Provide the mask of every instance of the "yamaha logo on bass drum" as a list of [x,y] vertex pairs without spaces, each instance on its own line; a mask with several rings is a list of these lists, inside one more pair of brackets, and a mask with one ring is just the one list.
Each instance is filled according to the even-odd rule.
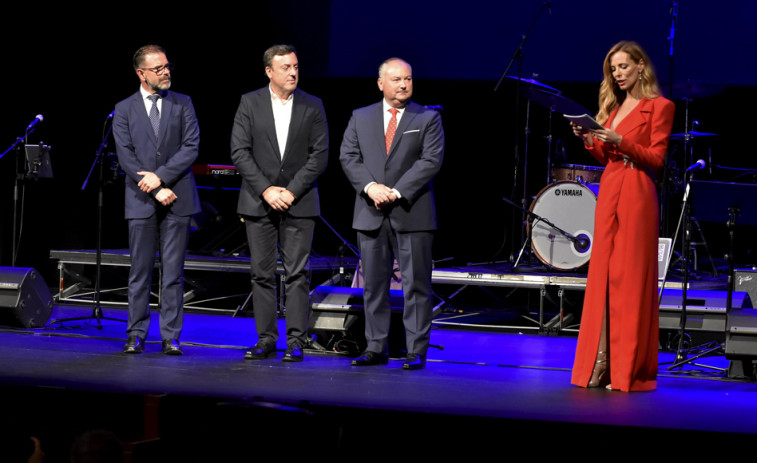
[[583,192],[582,189],[566,188],[555,188],[554,192],[556,196],[569,196],[578,197],[583,196]]

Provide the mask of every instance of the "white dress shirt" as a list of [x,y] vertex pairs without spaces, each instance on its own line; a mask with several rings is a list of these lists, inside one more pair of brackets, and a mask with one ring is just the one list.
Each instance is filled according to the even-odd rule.
[[286,100],[282,100],[271,88],[269,83],[269,90],[271,94],[271,98],[276,134],[279,148],[283,162],[284,153],[286,146],[291,119],[293,103],[293,92]]
[[[140,93],[141,93],[148,117],[149,117],[152,107],[152,101],[148,97],[152,95],[152,94],[148,92],[140,85]],[[162,119],[162,97],[158,98],[156,102],[159,113]]]

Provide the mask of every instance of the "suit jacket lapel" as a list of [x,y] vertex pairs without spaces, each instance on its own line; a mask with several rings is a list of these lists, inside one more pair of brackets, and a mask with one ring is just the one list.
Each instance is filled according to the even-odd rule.
[[375,134],[376,138],[375,140],[376,146],[379,146],[383,148],[383,153],[386,154],[386,147],[384,127],[383,102],[376,104],[375,111],[374,122],[376,129]]
[[159,147],[166,135],[168,128],[168,123],[171,119],[174,107],[173,99],[167,91],[165,95],[162,99],[162,108],[160,116],[160,120],[159,133],[156,142]]
[[[288,153],[293,142],[296,138],[302,126],[302,121],[304,117],[305,109],[304,105],[299,103],[296,90],[292,101],[293,106],[292,111],[285,150],[284,154]],[[286,156],[285,159],[289,159]]]
[[135,95],[132,104],[132,109],[137,116],[137,121],[144,129],[151,141],[157,146],[157,140],[147,113],[145,103],[142,98],[142,94],[138,91]]
[[261,120],[270,145],[273,152],[281,163],[282,157],[279,147],[276,131],[271,100],[270,90],[266,87],[265,91],[261,91],[257,102],[259,111],[262,116]]
[[652,100],[642,99],[637,105],[616,127],[616,131],[619,135],[623,136],[629,133],[641,125],[646,123],[649,119],[651,111]]

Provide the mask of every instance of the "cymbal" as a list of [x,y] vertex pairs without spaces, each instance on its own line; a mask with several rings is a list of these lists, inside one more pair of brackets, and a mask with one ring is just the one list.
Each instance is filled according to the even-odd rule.
[[528,89],[528,97],[533,101],[540,105],[554,110],[560,113],[565,114],[572,115],[591,114],[591,112],[581,105],[561,95],[547,92],[536,88]]
[[516,80],[520,80],[522,82],[529,84],[529,85],[539,87],[545,90],[551,91],[555,93],[562,93],[557,89],[537,81],[533,79],[519,78],[516,76],[505,76],[508,78]]
[[[708,82],[686,80],[688,81],[676,82],[673,85],[673,94],[670,99],[691,99],[696,97],[701,98],[718,95],[723,92],[724,86],[720,84],[715,84]],[[665,84],[660,87],[667,91],[669,84]]]
[[[690,131],[688,134],[690,138],[702,137],[713,136],[717,136],[720,134],[713,133],[709,133],[694,131]],[[670,134],[670,139],[675,140],[684,140],[687,134],[684,133]]]

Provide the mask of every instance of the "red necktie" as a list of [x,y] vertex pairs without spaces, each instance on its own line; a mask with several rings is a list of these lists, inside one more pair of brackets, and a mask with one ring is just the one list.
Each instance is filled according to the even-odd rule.
[[398,109],[394,108],[390,108],[389,111],[392,115],[386,130],[385,139],[387,156],[389,154],[397,127],[397,119]]

